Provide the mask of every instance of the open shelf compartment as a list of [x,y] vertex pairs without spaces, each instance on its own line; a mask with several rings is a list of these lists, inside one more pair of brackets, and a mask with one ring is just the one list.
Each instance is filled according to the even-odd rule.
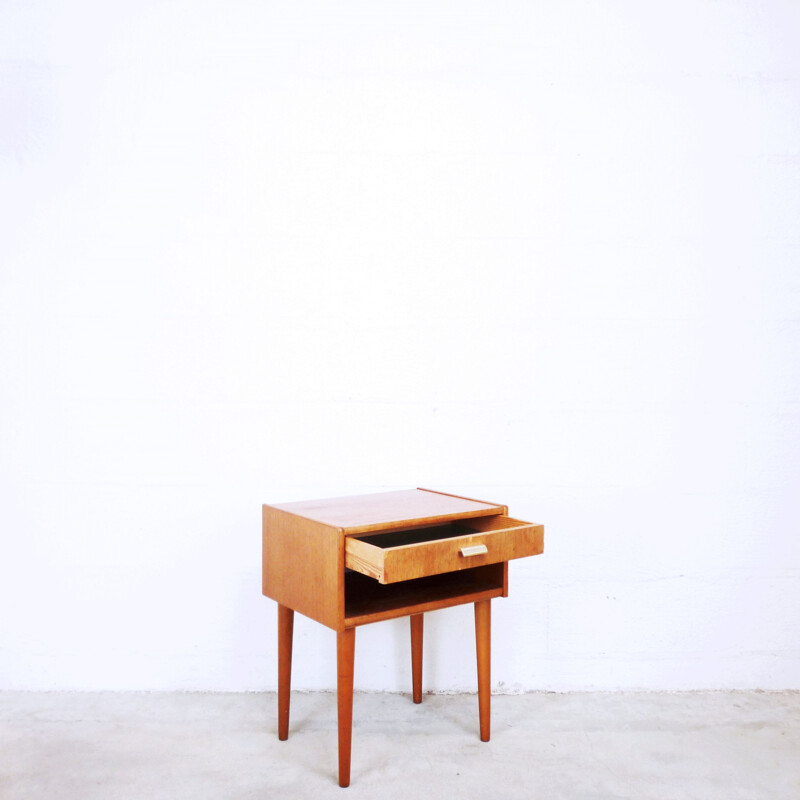
[[506,564],[500,563],[424,577],[387,585],[383,585],[364,575],[350,570],[346,571],[344,578],[345,608],[345,626],[349,627],[452,606],[505,595],[507,591],[507,575]]

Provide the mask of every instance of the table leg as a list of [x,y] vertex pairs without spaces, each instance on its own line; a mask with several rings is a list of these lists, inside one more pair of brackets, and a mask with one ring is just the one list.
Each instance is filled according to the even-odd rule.
[[292,649],[294,610],[278,603],[278,740],[288,740],[290,698]]
[[475,602],[475,621],[479,704],[480,736],[481,741],[488,742],[490,738],[490,718],[491,684],[490,666],[491,658],[491,599]]
[[350,782],[350,773],[352,729],[353,690],[355,632],[355,628],[349,628],[337,633],[337,685],[338,719],[339,777],[339,787],[348,787]]
[[422,666],[423,644],[423,622],[424,614],[415,614],[410,616],[411,640],[412,668],[413,702],[419,704],[422,700]]

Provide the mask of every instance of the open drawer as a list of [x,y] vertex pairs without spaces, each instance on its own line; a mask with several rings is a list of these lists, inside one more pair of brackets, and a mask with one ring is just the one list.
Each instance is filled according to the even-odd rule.
[[532,524],[501,515],[476,517],[454,521],[447,524],[349,537],[345,541],[345,566],[386,584],[486,565],[543,553],[543,525]]

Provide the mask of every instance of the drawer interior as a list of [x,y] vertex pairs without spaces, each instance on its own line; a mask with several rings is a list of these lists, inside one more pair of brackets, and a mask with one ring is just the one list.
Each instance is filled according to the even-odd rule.
[[457,520],[449,523],[362,535],[352,537],[381,549],[388,549],[452,538],[493,531],[508,530],[520,527],[528,527],[530,523],[500,515],[491,515]]
[[386,549],[420,543],[458,537],[475,533],[476,529],[468,526],[467,521],[459,521],[451,523],[425,527],[385,532],[354,537],[371,545],[382,549]]

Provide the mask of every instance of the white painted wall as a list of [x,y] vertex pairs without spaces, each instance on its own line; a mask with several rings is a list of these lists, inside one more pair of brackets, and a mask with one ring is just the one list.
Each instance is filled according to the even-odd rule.
[[[510,504],[512,514],[546,524],[546,555],[512,565],[510,599],[494,602],[494,683],[501,689],[800,687],[800,378],[800,48],[800,6],[795,2],[293,2],[51,2],[3,2],[0,30],[0,531],[0,687],[30,689],[262,689],[275,687],[275,607],[260,595],[260,504],[423,485]],[[438,690],[474,687],[473,628],[469,607],[428,616],[425,686]],[[407,624],[399,621],[358,630],[356,682],[361,689],[409,689]],[[296,623],[294,686],[317,689],[335,684],[334,633],[301,618]]]

